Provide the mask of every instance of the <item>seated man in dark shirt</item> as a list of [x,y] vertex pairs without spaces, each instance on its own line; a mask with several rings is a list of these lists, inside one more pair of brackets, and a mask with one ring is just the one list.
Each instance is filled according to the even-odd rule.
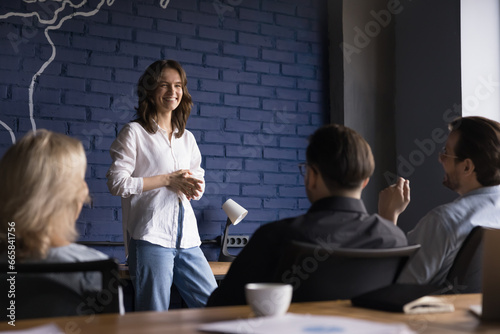
[[244,289],[245,284],[256,282],[271,282],[275,280],[277,267],[286,247],[291,240],[307,242],[321,245],[325,247],[366,248],[390,248],[407,246],[407,241],[403,232],[391,222],[375,214],[368,214],[361,199],[361,194],[374,170],[374,159],[369,145],[358,133],[344,126],[332,124],[318,129],[310,138],[306,154],[305,175],[304,182],[308,198],[312,204],[307,214],[266,224],[258,229],[233,263],[225,278],[210,297],[207,306],[237,305],[246,304]]

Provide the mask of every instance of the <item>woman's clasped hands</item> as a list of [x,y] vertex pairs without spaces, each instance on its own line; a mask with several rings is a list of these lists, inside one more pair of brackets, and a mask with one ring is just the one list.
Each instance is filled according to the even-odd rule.
[[183,169],[174,172],[167,175],[167,188],[169,188],[175,192],[184,194],[188,200],[196,198],[202,190],[202,185],[203,181],[196,178],[192,177],[192,174],[189,170]]

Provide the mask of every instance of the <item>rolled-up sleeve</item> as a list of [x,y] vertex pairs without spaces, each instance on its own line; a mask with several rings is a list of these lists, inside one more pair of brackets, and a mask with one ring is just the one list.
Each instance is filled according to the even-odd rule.
[[111,194],[116,196],[120,196],[124,198],[128,197],[134,194],[141,194],[143,190],[143,177],[134,177],[133,174],[136,166],[137,152],[137,142],[134,133],[128,125],[121,130],[116,139],[112,144],[110,148],[110,154],[112,159],[112,163],[106,175],[107,179],[107,185]]

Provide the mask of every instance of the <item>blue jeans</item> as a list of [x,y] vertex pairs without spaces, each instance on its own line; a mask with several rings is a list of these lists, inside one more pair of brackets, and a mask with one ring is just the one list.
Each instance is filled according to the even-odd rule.
[[[135,311],[142,311],[152,310],[159,311],[168,310],[170,302],[170,292],[172,284],[175,284],[187,306],[191,308],[198,307],[204,307],[210,295],[217,286],[213,273],[203,253],[199,247],[184,249],[178,248],[167,248],[142,240],[131,239],[129,246],[129,254],[128,259],[130,275],[135,291]],[[179,232],[182,225],[183,214],[179,214]],[[178,237],[178,245],[182,235],[180,231]]]

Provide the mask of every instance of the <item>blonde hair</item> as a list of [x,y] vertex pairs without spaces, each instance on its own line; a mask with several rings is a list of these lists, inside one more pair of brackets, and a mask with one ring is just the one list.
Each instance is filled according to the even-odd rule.
[[29,133],[7,150],[0,163],[0,244],[6,245],[8,222],[15,222],[16,254],[17,259],[32,258],[45,258],[50,247],[52,238],[56,235],[69,242],[76,240],[77,234],[75,223],[83,202],[88,201],[88,189],[84,179],[86,167],[86,158],[83,147],[80,141],[62,134],[51,132],[44,129]]

